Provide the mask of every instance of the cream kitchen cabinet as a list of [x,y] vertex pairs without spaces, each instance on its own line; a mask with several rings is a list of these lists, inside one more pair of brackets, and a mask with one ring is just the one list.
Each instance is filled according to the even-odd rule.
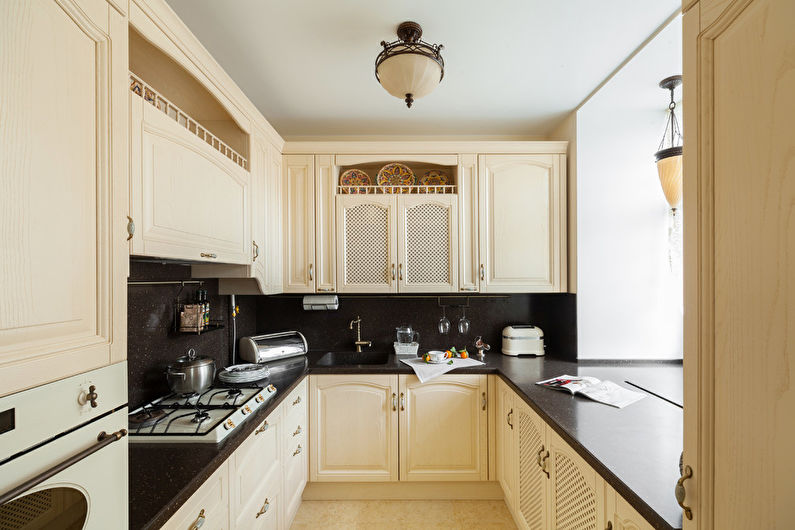
[[326,375],[310,376],[310,480],[324,482],[398,481],[398,375]]
[[337,199],[337,232],[338,250],[337,254],[338,288],[340,292],[453,292],[458,290],[457,203],[455,195],[408,195],[402,196],[340,195]]
[[0,2],[0,72],[0,150],[3,190],[0,194],[0,282],[4,291],[0,307],[0,395],[5,395],[124,360],[126,356],[127,196],[128,192],[127,17],[106,0],[20,1]]
[[331,155],[315,155],[315,253],[316,259],[315,290],[320,293],[336,291],[336,230],[335,223],[336,211],[334,201],[334,192],[337,182],[337,171]]
[[423,384],[415,375],[399,375],[400,393],[399,397],[400,419],[400,481],[486,481],[488,476],[487,375],[452,375],[448,374]]
[[524,154],[496,155],[487,154],[479,156],[479,188],[478,192],[480,257],[479,274],[481,292],[560,292],[566,290],[566,203],[565,154]]
[[457,244],[459,273],[459,290],[463,292],[479,292],[479,251],[478,208],[478,166],[476,154],[459,154],[457,195],[458,203],[458,240]]
[[515,426],[513,432],[515,437],[512,458],[516,465],[516,486],[513,491],[513,500],[508,503],[520,528],[536,529],[541,528],[551,528],[548,510],[550,495],[549,490],[549,473],[543,466],[547,443],[546,438],[548,429],[543,421],[520,397],[514,394],[513,403],[516,417],[511,419]]
[[652,530],[653,526],[650,524],[641,516],[611,487],[605,483],[605,519],[603,527],[612,530]]
[[518,415],[518,404],[514,403],[514,392],[502,380],[497,378],[496,395],[495,449],[496,477],[502,487],[506,502],[511,508],[515,508],[518,471],[517,435],[516,422]]
[[196,491],[161,528],[165,530],[194,530],[198,528],[205,530],[226,530],[231,529],[229,507],[229,464],[226,460]]
[[282,421],[283,425],[282,436],[283,485],[282,494],[283,504],[282,513],[283,528],[289,528],[300,506],[304,489],[308,479],[308,443],[309,439],[308,394],[309,381],[306,377],[290,394],[282,404]]

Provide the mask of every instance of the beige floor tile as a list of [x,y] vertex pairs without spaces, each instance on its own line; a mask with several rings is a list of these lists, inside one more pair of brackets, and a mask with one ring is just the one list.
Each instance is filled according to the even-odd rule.
[[294,519],[295,523],[322,525],[329,525],[345,523],[354,523],[358,520],[360,513],[365,501],[303,501]]

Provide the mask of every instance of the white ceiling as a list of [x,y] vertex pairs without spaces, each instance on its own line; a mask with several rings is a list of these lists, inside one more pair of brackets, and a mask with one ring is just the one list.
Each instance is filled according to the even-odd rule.
[[[384,2],[369,0],[166,0],[285,139],[337,136],[462,136],[543,137],[577,105],[681,5],[679,0],[406,0]],[[405,19],[420,22],[427,42],[444,44],[445,76],[439,87],[430,95],[415,102],[411,110],[380,87],[374,76],[374,61],[382,40],[394,41],[396,26]]]

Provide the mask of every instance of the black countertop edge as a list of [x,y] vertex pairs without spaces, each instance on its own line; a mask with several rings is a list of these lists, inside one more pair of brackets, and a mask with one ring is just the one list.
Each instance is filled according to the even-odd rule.
[[[276,397],[265,406],[256,410],[254,416],[218,445],[206,444],[130,444],[130,529],[160,528],[198,488],[234,451],[308,374],[413,374],[413,370],[392,354],[387,364],[375,365],[321,366],[316,365],[323,352],[309,352],[307,368],[284,374],[271,380],[279,390]],[[517,362],[527,361],[546,364],[552,361],[554,376],[572,372],[577,366],[590,367],[654,367],[681,364],[681,361],[602,361],[588,360],[577,363],[540,358],[509,358],[493,353],[486,356],[486,365],[453,370],[449,373],[496,374],[504,381],[626,501],[655,528],[669,530],[681,529],[681,518],[673,524],[654,509],[572,434],[554,418],[554,414],[529,394],[536,389],[546,393],[563,394],[523,383],[515,374]],[[193,457],[185,464],[196,464],[196,471],[185,473],[181,467],[183,485],[174,485],[179,490],[173,494],[162,491],[160,495],[151,495],[158,490],[149,482],[154,479],[151,467],[159,470],[161,466],[155,465],[158,460],[168,462],[172,465],[182,457],[184,461],[187,448]],[[569,406],[576,407],[585,398],[572,398]],[[671,484],[671,502],[674,502]],[[515,366],[504,366],[505,362]]]

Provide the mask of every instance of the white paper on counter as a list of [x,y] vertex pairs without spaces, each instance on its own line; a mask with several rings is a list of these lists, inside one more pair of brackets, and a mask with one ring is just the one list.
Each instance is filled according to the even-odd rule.
[[425,383],[455,369],[484,365],[484,363],[471,358],[464,359],[456,358],[452,359],[453,363],[449,364],[449,360],[439,364],[435,364],[427,363],[420,358],[415,358],[409,359],[400,359],[401,362],[411,367],[414,371],[421,383]]

